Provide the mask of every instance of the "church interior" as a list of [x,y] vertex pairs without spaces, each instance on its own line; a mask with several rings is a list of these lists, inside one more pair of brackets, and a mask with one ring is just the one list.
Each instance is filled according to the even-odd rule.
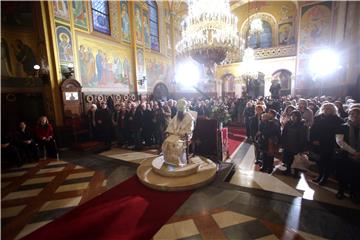
[[57,0],[53,1],[1,1],[1,238],[5,240],[22,239],[183,239],[360,239],[360,1],[332,1],[180,0],[158,1]]

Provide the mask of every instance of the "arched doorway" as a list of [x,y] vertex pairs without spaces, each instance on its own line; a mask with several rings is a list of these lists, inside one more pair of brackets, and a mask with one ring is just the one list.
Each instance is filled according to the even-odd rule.
[[156,84],[153,91],[153,95],[155,100],[167,100],[169,95],[168,89],[166,85],[163,83],[160,83]]

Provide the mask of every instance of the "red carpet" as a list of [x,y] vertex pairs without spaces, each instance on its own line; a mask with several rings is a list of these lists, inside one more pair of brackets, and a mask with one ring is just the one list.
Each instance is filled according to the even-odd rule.
[[245,139],[246,138],[246,134],[245,129],[241,128],[231,127],[229,127],[228,140],[228,148],[229,154],[230,156]]
[[140,183],[136,176],[134,176],[95,198],[89,201],[50,223],[28,235],[23,239],[49,239],[53,240],[104,239],[108,240],[112,239],[116,240],[129,239],[151,239],[156,232],[160,229],[191,194],[193,191],[175,192],[162,192],[153,190],[146,187]]

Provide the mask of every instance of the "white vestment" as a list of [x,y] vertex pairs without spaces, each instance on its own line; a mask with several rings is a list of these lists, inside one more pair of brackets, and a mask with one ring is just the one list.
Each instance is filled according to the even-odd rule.
[[164,161],[169,164],[177,166],[183,166],[187,164],[186,155],[186,141],[185,136],[187,136],[187,140],[190,140],[192,137],[192,133],[194,129],[194,123],[197,116],[196,112],[184,112],[184,118],[180,121],[176,115],[170,121],[166,131],[169,135],[165,140],[162,146],[162,150],[164,155]]

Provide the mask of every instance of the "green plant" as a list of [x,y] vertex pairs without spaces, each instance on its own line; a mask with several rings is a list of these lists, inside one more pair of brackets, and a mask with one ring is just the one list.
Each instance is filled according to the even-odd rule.
[[219,105],[214,105],[211,110],[210,118],[216,119],[219,122],[224,124],[224,125],[228,123],[231,119],[231,117],[229,113],[228,108],[225,104],[217,104]]

